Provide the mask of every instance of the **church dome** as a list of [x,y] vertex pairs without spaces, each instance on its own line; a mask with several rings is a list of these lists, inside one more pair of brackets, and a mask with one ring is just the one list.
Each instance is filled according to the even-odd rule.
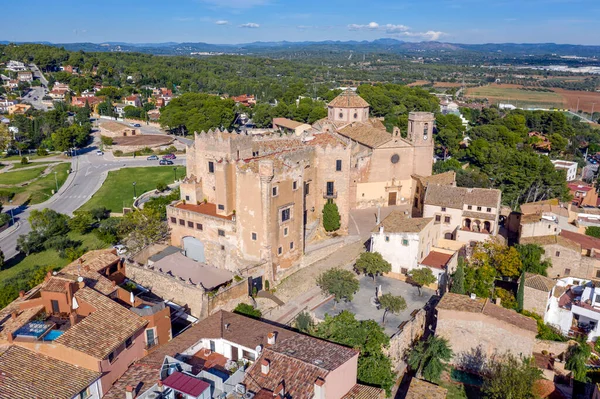
[[328,105],[329,107],[340,108],[368,108],[369,104],[354,91],[350,89],[347,89],[331,101]]

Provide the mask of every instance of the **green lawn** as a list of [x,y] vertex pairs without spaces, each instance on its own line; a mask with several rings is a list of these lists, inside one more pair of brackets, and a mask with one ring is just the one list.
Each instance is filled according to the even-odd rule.
[[[60,258],[57,251],[53,250],[49,250],[34,254],[21,258],[17,256],[18,262],[13,262],[13,258],[6,262],[0,273],[0,284],[6,279],[14,277],[23,272],[47,266],[53,266],[61,268],[65,266],[69,263],[68,259]],[[101,241],[92,233],[84,235],[72,231],[67,234],[71,239],[82,242],[82,247],[86,249],[86,252],[90,250],[99,249],[108,247],[108,244]]]
[[12,172],[8,172],[0,174],[0,185],[17,185],[22,183],[33,179],[39,176],[46,168],[46,166],[42,166],[34,168],[20,171]]
[[[39,159],[48,157],[53,156],[60,155],[60,153],[52,153],[47,155],[41,156],[36,155],[38,154],[23,154],[23,156],[27,156],[26,157],[31,160],[34,159]],[[17,161],[21,160],[22,156],[16,155],[13,155],[9,156],[4,156],[0,158],[0,161]]]
[[[133,182],[136,182],[136,195],[140,195],[145,192],[152,190],[156,188],[157,183],[162,182],[168,184],[173,183],[175,177],[173,169],[176,166],[159,166],[157,167],[149,167],[127,168],[109,172],[108,177],[98,192],[95,193],[89,201],[80,208],[80,210],[89,210],[94,208],[103,207],[108,209],[112,212],[120,213],[124,207],[131,207],[133,203]],[[177,166],[177,177],[180,178],[185,175],[185,167],[181,166]]]
[[[60,189],[68,177],[68,171],[71,167],[71,163],[60,163],[53,167],[52,171],[47,175],[39,179],[24,187],[18,187],[0,188],[1,191],[12,191],[15,195],[13,199],[14,204],[21,204],[29,199],[31,204],[36,204],[41,203],[49,199],[52,195],[52,190],[56,190],[56,180]],[[13,173],[22,173],[30,171],[28,170],[25,170],[17,172],[11,172],[0,174],[0,183],[4,175],[9,175]],[[56,179],[53,172],[57,172]]]
[[53,162],[31,162],[27,164],[15,163],[12,168],[11,171],[16,169],[20,169],[25,168],[39,166],[45,165],[46,166],[50,164],[58,163],[60,161],[55,161]]

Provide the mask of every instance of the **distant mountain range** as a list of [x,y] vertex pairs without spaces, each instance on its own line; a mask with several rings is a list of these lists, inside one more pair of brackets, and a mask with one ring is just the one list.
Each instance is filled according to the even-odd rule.
[[[138,52],[161,55],[188,55],[192,53],[262,54],[305,51],[310,52],[326,51],[335,52],[343,52],[350,51],[360,53],[372,53],[376,52],[402,54],[419,53],[441,53],[466,52],[523,56],[531,55],[536,56],[545,55],[595,57],[600,59],[600,46],[545,43],[532,43],[518,44],[512,43],[492,44],[470,44],[448,43],[431,41],[423,42],[409,42],[388,38],[383,38],[372,41],[318,41],[290,42],[286,41],[272,42],[258,42],[238,44],[180,43],[171,42],[159,43],[136,43],[116,42],[94,43],[58,43],[40,42],[36,43],[62,47],[68,50],[77,51],[81,50],[91,52]],[[8,44],[8,41],[0,41],[0,44]]]

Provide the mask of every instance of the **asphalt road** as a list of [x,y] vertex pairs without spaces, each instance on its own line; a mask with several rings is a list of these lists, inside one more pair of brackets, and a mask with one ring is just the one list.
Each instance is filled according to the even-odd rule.
[[[82,150],[83,154],[72,158],[72,166],[73,172],[57,193],[46,202],[28,207],[17,207],[12,210],[17,224],[0,234],[0,248],[7,259],[17,255],[16,246],[17,239],[19,235],[28,233],[31,229],[27,220],[32,209],[40,209],[49,208],[61,213],[70,215],[90,199],[93,194],[100,188],[110,170],[116,170],[125,167],[148,166],[158,166],[158,161],[147,161],[145,157],[137,158],[114,158],[111,153],[100,156],[96,155],[97,147],[96,143]],[[177,165],[185,165],[185,159],[177,159],[173,162]],[[11,207],[5,207],[5,211],[10,214]]]

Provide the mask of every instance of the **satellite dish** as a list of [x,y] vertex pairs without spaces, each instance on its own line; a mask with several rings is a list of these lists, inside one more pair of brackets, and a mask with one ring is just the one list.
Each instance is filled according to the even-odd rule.
[[262,351],[262,345],[257,345],[255,349],[255,350],[259,355]]
[[81,276],[80,275],[77,279],[77,281],[81,283],[82,282],[84,281],[84,278]]

